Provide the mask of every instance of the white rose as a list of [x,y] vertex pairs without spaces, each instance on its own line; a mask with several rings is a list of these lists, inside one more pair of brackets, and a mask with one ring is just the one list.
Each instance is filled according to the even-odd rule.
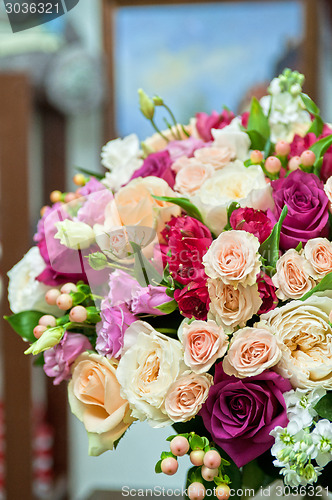
[[123,139],[119,138],[108,142],[102,149],[101,158],[102,156],[102,165],[111,170],[111,172],[107,172],[103,181],[103,184],[114,190],[118,190],[123,185],[128,182],[135,170],[141,167],[143,162],[140,157],[139,140],[135,134],[131,134]]
[[66,219],[66,220],[58,222],[55,225],[58,230],[54,237],[55,239],[59,239],[61,244],[71,249],[76,250],[89,248],[91,244],[95,241],[95,234],[93,229],[89,225],[82,222],[77,222]]
[[263,172],[260,166],[254,165],[247,168],[241,161],[237,160],[218,171],[209,179],[205,181],[201,188],[191,197],[191,201],[198,207],[207,226],[216,234],[220,234],[227,222],[227,208],[232,201],[236,201],[243,207],[249,207],[262,210],[273,209],[274,205],[271,185],[267,183]]
[[30,249],[20,262],[17,263],[8,273],[9,280],[8,293],[8,298],[11,309],[13,313],[17,313],[28,310],[34,310],[58,316],[62,313],[57,307],[48,305],[45,300],[45,294],[51,288],[36,280],[37,276],[45,270],[46,265],[40,254],[39,248],[35,246]]
[[280,341],[284,343],[286,349],[282,352],[282,357],[276,369],[283,377],[289,378],[294,388],[312,389],[316,387],[322,387],[328,390],[332,390],[332,329],[329,323],[329,314],[332,309],[332,291],[326,291],[313,295],[305,301],[293,301],[262,316],[274,330],[275,334]]
[[250,143],[250,139],[247,133],[240,129],[240,125],[241,123],[239,118],[234,118],[230,124],[225,127],[221,129],[212,129],[211,133],[214,139],[212,146],[220,148],[226,148],[231,151],[234,155],[234,157],[240,160],[246,160],[249,156]]
[[165,398],[170,385],[186,370],[183,361],[183,350],[180,342],[159,333],[146,322],[136,321],[125,331],[123,353],[117,371],[117,377],[120,384],[122,397],[129,401],[133,417],[143,420],[147,419],[149,424],[153,427],[163,427],[172,423],[165,411]]

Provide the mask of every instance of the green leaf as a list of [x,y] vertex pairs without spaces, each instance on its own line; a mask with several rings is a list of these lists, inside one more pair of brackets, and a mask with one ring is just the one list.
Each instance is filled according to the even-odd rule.
[[34,327],[38,325],[39,319],[46,314],[38,311],[25,311],[18,313],[11,316],[5,316],[4,319],[8,322],[18,335],[22,337],[24,341],[32,343],[36,341],[33,331]]
[[253,97],[252,99],[250,113],[248,123],[247,131],[252,142],[252,149],[264,150],[267,141],[270,137],[270,128],[267,116],[265,115],[261,106],[257,98]]
[[314,163],[313,173],[319,177],[320,177],[320,173],[324,158],[322,157]]
[[207,445],[205,440],[208,438],[203,438],[199,436],[196,434],[195,434],[189,438],[189,443],[192,450],[203,450],[209,443],[208,439],[207,441]]
[[158,473],[162,473],[161,466],[161,464],[162,460],[160,460],[156,463],[155,468],[155,473],[160,474]]
[[260,151],[265,149],[266,141],[266,140],[258,131],[254,130],[246,130],[247,134],[248,134],[251,141],[251,149],[260,150]]
[[320,417],[328,419],[330,421],[332,421],[332,393],[328,392],[326,395],[321,398],[315,406],[314,408]]
[[312,295],[318,292],[322,292],[328,290],[332,290],[332,272],[330,272],[312,289],[307,292],[300,300],[303,301],[307,299]]
[[152,197],[158,200],[167,202],[172,203],[179,206],[190,216],[200,221],[201,222],[203,221],[202,216],[200,212],[196,206],[192,204],[188,198],[180,197],[172,197],[160,196],[152,195]]
[[163,459],[171,457],[174,458],[178,458],[171,452],[167,452],[163,451],[161,454],[161,460],[165,460]]
[[325,153],[332,144],[332,134],[319,140],[312,145],[309,149],[315,153],[316,157],[316,164],[319,160]]
[[73,300],[73,306],[79,305],[80,304],[86,299],[86,295],[82,292],[80,291],[76,291],[78,292],[70,292],[70,294]]
[[279,257],[279,250],[280,234],[282,225],[285,218],[287,216],[288,210],[287,206],[285,205],[280,216],[279,221],[275,225],[270,235],[261,245],[259,250],[261,254],[268,266],[276,267],[276,264]]
[[298,253],[299,252],[302,250],[303,246],[302,242],[301,240],[295,249]]
[[133,250],[135,259],[134,268],[134,274],[136,279],[141,286],[146,287],[150,284],[156,285],[162,282],[162,277],[155,268],[142,253],[140,246],[134,242],[130,242]]
[[266,158],[270,156],[270,155],[273,151],[274,147],[273,143],[272,143],[270,138],[267,139],[264,150],[264,157]]
[[231,230],[232,228],[230,222],[230,220],[232,213],[240,207],[239,203],[238,203],[234,201],[228,206],[227,211],[227,221],[228,221],[224,229],[225,230]]
[[312,124],[307,133],[313,133],[318,137],[322,134],[324,126],[324,123],[321,117],[320,116],[316,116],[312,123]]
[[[104,177],[104,175],[81,167],[75,167],[78,171],[88,176],[90,176],[94,177],[98,180],[102,180]],[[105,189],[107,189],[106,186]]]
[[243,468],[243,486],[254,489],[255,493],[260,487],[263,483],[265,475],[261,468],[260,468],[257,463],[255,459],[247,464]]
[[303,102],[306,109],[309,113],[315,117],[315,118],[312,123],[312,124],[307,133],[313,133],[317,136],[316,137],[320,136],[322,132],[324,127],[324,123],[320,115],[320,110],[316,104],[314,102],[307,94],[301,93],[300,96]]
[[244,166],[248,168],[249,167],[253,165],[252,161],[250,160],[252,159],[248,159],[244,161]]
[[320,111],[320,110],[316,104],[314,102],[307,94],[303,93],[301,93],[300,96],[305,106],[306,110],[314,116],[319,115]]
[[99,313],[96,307],[92,306],[88,306],[90,307],[86,307],[87,313],[87,322],[90,323],[95,324],[101,321],[101,318]]
[[155,309],[157,309],[166,314],[170,314],[178,308],[178,305],[176,301],[175,300],[171,300],[173,301],[170,301],[155,307]]

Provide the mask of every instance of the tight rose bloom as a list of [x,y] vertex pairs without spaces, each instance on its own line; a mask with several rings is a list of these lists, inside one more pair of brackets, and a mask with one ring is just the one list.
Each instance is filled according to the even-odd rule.
[[132,415],[140,420],[147,420],[152,427],[163,427],[172,423],[165,411],[164,405],[166,394],[170,386],[185,370],[185,366],[183,362],[183,353],[181,343],[157,332],[148,323],[141,321],[136,321],[126,330],[124,349],[117,371],[117,377],[121,387],[121,393],[130,403],[132,410]]
[[209,249],[203,258],[206,273],[211,279],[219,278],[226,284],[230,284],[236,288],[240,284],[245,287],[250,286],[256,283],[256,275],[259,273],[261,265],[260,257],[258,252],[260,244],[258,239],[251,234],[244,231],[231,230],[220,234],[216,240],[214,240]]
[[120,385],[116,378],[117,364],[115,360],[110,360],[96,354],[82,353],[77,359],[72,370],[72,379],[68,386],[68,398],[72,413],[83,423],[88,433],[89,443],[89,455],[97,456],[108,450],[113,449],[115,443],[126,431],[133,421],[128,402],[120,396]]
[[230,218],[230,223],[231,227],[235,230],[241,230],[246,231],[252,234],[257,237],[260,243],[263,243],[270,235],[272,231],[273,227],[271,219],[267,215],[268,212],[245,207],[247,208],[240,208],[233,211]]
[[324,238],[314,238],[316,239],[309,240],[305,246],[304,251],[305,258],[307,259],[310,264],[312,268],[311,276],[315,279],[320,280],[329,273],[332,272],[332,243],[328,239]]
[[211,178],[214,172],[214,168],[210,165],[202,163],[194,158],[189,158],[191,159],[186,159],[186,165],[181,168],[178,172],[175,179],[175,184],[174,189],[179,192],[186,195],[191,195],[201,188],[203,184],[207,179]]
[[322,387],[328,390],[332,390],[332,329],[329,323],[329,315],[332,308],[332,294],[330,290],[313,295],[304,301],[293,301],[262,316],[262,320],[266,321],[273,330],[278,340],[284,344],[285,348],[282,352],[282,357],[276,369],[284,378],[289,378],[293,387],[311,390],[317,387]]
[[259,315],[264,314],[276,308],[278,304],[278,299],[276,295],[276,289],[273,283],[271,278],[265,273],[261,272],[257,277],[258,292],[262,301],[262,304],[257,314]]
[[253,315],[257,313],[262,304],[262,301],[256,284],[251,286],[244,287],[240,284],[236,289],[231,285],[226,285],[219,279],[208,279],[208,289],[211,302],[209,308],[209,317],[213,318],[218,324],[222,325],[226,333],[232,333],[236,327],[244,327],[247,321],[251,319]]
[[294,249],[289,249],[283,256],[278,259],[276,266],[276,273],[272,278],[272,282],[278,289],[276,293],[277,297],[282,300],[301,298],[304,295],[315,286],[315,283],[311,277],[310,279],[311,269],[309,262]]
[[283,251],[292,248],[296,248],[301,241],[304,245],[310,239],[318,237],[327,237],[329,229],[329,214],[328,209],[329,201],[324,191],[323,184],[316,175],[304,172],[301,170],[296,170],[287,177],[272,182],[273,192],[273,196],[275,203],[275,214],[278,219],[285,205],[288,207],[288,213],[281,228],[280,247]]
[[215,372],[214,384],[210,389],[208,398],[199,414],[203,417],[204,424],[210,433],[214,442],[219,446],[230,456],[237,466],[241,467],[253,460],[269,449],[274,444],[274,438],[268,434],[277,426],[285,427],[288,422],[285,402],[283,393],[291,389],[291,383],[273,371],[266,371],[256,376],[240,380],[232,376],[226,375],[223,370],[222,363],[217,363]]
[[254,328],[247,327],[239,330],[233,335],[228,352],[223,361],[223,367],[225,372],[229,375],[233,375],[238,378],[244,378],[258,375],[278,363],[282,355],[281,350],[282,345],[274,334],[270,329],[258,325]]
[[178,331],[178,336],[183,345],[184,351],[184,362],[195,373],[200,374],[208,371],[215,362],[225,354],[228,344],[228,337],[224,332],[222,327],[217,325],[215,321],[211,320],[205,321],[200,321],[196,320],[188,324],[188,322],[183,322]]
[[200,112],[196,114],[196,128],[199,135],[204,141],[211,141],[213,138],[211,131],[213,129],[220,129],[230,124],[235,117],[234,113],[228,110],[224,110],[220,113],[214,111],[209,115],[204,112]]
[[175,180],[174,174],[171,168],[172,162],[169,151],[161,151],[154,153],[150,154],[144,161],[142,166],[133,173],[130,180],[140,177],[145,178],[143,177],[154,176],[165,180],[171,188],[173,188]]
[[184,288],[182,290],[176,289],[174,293],[174,298],[178,304],[179,310],[182,315],[188,318],[194,318],[198,320],[206,320],[208,312],[210,300],[207,285],[204,279],[197,282],[191,282]]
[[213,377],[208,374],[199,375],[194,373],[186,372],[175,381],[170,387],[166,395],[165,402],[165,410],[170,419],[174,422],[185,422],[191,419],[200,411],[208,396],[209,390],[213,383]]
[[204,147],[206,148],[199,149],[195,151],[194,156],[197,160],[204,164],[208,164],[213,166],[214,170],[218,170],[223,168],[231,162],[235,157],[234,151],[232,149],[225,147]]

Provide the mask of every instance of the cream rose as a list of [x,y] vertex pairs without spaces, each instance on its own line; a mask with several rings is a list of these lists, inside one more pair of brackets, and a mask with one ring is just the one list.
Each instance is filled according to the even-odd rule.
[[241,122],[239,118],[235,118],[229,125],[220,129],[212,129],[212,135],[214,139],[213,147],[223,148],[227,148],[233,153],[234,157],[240,160],[246,160],[249,156],[250,140],[248,134],[241,129]]
[[258,290],[257,284],[250,286],[244,287],[240,284],[236,289],[231,285],[226,285],[219,279],[208,279],[208,289],[211,302],[208,317],[214,319],[218,324],[222,325],[226,333],[231,333],[237,326],[244,327],[246,323],[253,315],[257,313],[261,306],[262,302]]
[[276,292],[277,297],[282,300],[302,298],[301,297],[314,287],[315,283],[310,276],[311,272],[311,267],[308,261],[294,249],[290,249],[278,259],[276,266],[276,273],[272,278],[272,282],[278,289]]
[[165,409],[172,422],[185,422],[191,419],[198,413],[208,396],[209,390],[213,383],[213,377],[208,374],[199,375],[191,372],[184,374],[175,381],[170,387],[167,393],[165,401]]
[[68,386],[68,395],[71,411],[84,425],[88,433],[89,441],[89,454],[95,456],[113,448],[114,444],[124,433],[133,421],[128,402],[120,396],[120,386],[116,376],[117,362],[96,354],[90,354],[86,352],[80,355],[75,362],[72,369],[72,378]]
[[262,210],[273,209],[274,205],[271,185],[266,183],[264,174],[260,166],[254,165],[249,167],[245,167],[242,161],[237,160],[214,173],[212,178],[205,181],[201,188],[191,197],[191,201],[198,207],[207,226],[216,234],[220,234],[227,222],[227,208],[232,201],[236,201],[243,207],[249,207]]
[[281,345],[277,338],[270,329],[259,326],[254,328],[247,327],[235,332],[232,338],[228,352],[223,361],[223,367],[225,372],[229,375],[233,375],[239,378],[244,378],[259,375],[259,374],[277,364],[281,358]]
[[203,259],[206,274],[211,278],[219,278],[226,284],[232,284],[235,288],[241,283],[244,287],[252,285],[256,283],[256,277],[259,272],[261,265],[260,256],[258,252],[260,244],[258,239],[253,235],[245,231],[233,230],[220,234],[217,239],[213,241]]
[[192,194],[198,190],[208,178],[211,178],[214,172],[214,168],[210,165],[204,164],[194,158],[189,158],[186,165],[181,168],[178,172],[176,176],[174,189],[180,193],[188,195]]
[[199,161],[204,164],[208,164],[214,167],[215,170],[219,170],[223,168],[231,162],[235,157],[235,152],[231,148],[227,147],[208,147],[204,148],[198,149],[194,152],[194,157]]
[[307,259],[311,266],[311,276],[315,279],[320,280],[329,273],[332,272],[332,243],[328,239],[324,238],[316,238],[308,241],[305,246],[304,251],[305,258]]
[[189,325],[186,319],[181,325],[178,332],[178,336],[183,345],[184,351],[184,362],[194,372],[200,374],[208,371],[215,362],[225,354],[228,344],[228,337],[224,332],[222,327],[217,325],[215,321],[211,320],[206,321],[194,320]]
[[136,321],[125,331],[123,352],[117,372],[117,377],[121,387],[121,394],[129,401],[133,416],[141,420],[147,419],[149,424],[153,427],[162,427],[170,424],[171,422],[165,411],[164,405],[166,394],[170,386],[185,369],[183,361],[183,350],[180,342],[159,333],[152,328],[149,324],[142,321]]
[[304,301],[293,301],[262,316],[273,330],[279,341],[283,343],[285,347],[280,361],[276,368],[279,373],[286,378],[290,378],[292,386],[310,390],[316,387],[322,387],[328,390],[332,390],[332,329],[329,323],[329,314],[332,309],[332,291],[326,291],[313,295]]

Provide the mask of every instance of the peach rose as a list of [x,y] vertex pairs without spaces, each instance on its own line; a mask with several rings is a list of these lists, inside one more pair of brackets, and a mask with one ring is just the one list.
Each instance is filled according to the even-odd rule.
[[215,321],[211,320],[206,321],[194,320],[189,325],[187,321],[183,322],[178,331],[178,335],[183,345],[184,351],[184,362],[194,372],[200,374],[208,371],[215,362],[225,354],[228,344],[228,337],[224,332],[222,327],[217,325]]
[[109,360],[102,356],[85,352],[76,359],[72,369],[72,378],[68,386],[68,397],[72,413],[83,423],[88,433],[89,441],[89,455],[97,456],[106,451],[113,448],[114,444],[126,431],[133,421],[128,402],[120,396],[120,385],[116,377],[117,361],[113,359]]
[[227,285],[223,283],[221,279],[208,279],[208,287],[209,295],[211,300],[209,312],[209,318],[213,318],[218,324],[222,325],[226,333],[231,333],[237,326],[244,327],[246,323],[253,315],[257,313],[261,306],[262,302],[258,290],[257,284],[250,286],[244,287],[240,284],[236,289],[231,285]]
[[153,152],[157,152],[162,150],[166,148],[168,144],[167,140],[171,141],[177,139],[178,139],[178,134],[180,134],[180,139],[183,140],[187,139],[189,137],[184,133],[183,129],[184,128],[189,135],[192,135],[192,125],[186,125],[182,128],[182,125],[179,124],[176,128],[174,126],[170,129],[163,130],[162,133],[165,136],[166,140],[158,133],[153,134],[152,136],[147,138],[143,143]]
[[205,148],[197,149],[194,153],[194,157],[199,161],[204,164],[208,164],[214,167],[215,171],[221,169],[230,163],[235,157],[235,153],[231,148],[225,147],[207,147]]
[[170,419],[174,422],[186,422],[195,416],[200,410],[208,396],[209,390],[213,383],[213,377],[208,374],[199,375],[194,373],[186,372],[171,385],[167,393],[165,400],[165,409]]
[[306,258],[309,262],[312,268],[311,275],[315,279],[320,280],[329,273],[332,272],[332,243],[328,239],[324,238],[315,238],[308,241],[305,246],[304,250],[304,254]]
[[[189,158],[191,159],[187,159],[186,165],[181,168],[178,172],[176,176],[174,189],[179,192],[185,194],[189,195],[195,193],[203,184],[208,178],[211,178],[214,172],[214,168],[210,165],[201,163],[194,158]],[[179,167],[175,165],[177,169]]]
[[272,279],[273,283],[278,289],[276,292],[277,297],[282,300],[300,298],[315,286],[314,281],[310,277],[311,267],[307,260],[294,249],[289,249],[282,257],[278,259],[276,266],[276,273]]
[[219,278],[226,284],[231,284],[236,288],[241,283],[244,287],[256,284],[256,277],[259,272],[261,265],[260,257],[258,252],[260,244],[258,239],[253,235],[245,231],[232,230],[220,234],[216,240],[214,240],[209,249],[203,258],[203,262],[206,274],[212,278]]
[[259,375],[259,374],[277,364],[281,358],[281,349],[277,338],[270,329],[258,325],[258,327],[254,328],[247,327],[237,331],[233,336],[228,352],[223,361],[223,367],[225,372],[229,375],[233,375],[239,378],[244,378]]

